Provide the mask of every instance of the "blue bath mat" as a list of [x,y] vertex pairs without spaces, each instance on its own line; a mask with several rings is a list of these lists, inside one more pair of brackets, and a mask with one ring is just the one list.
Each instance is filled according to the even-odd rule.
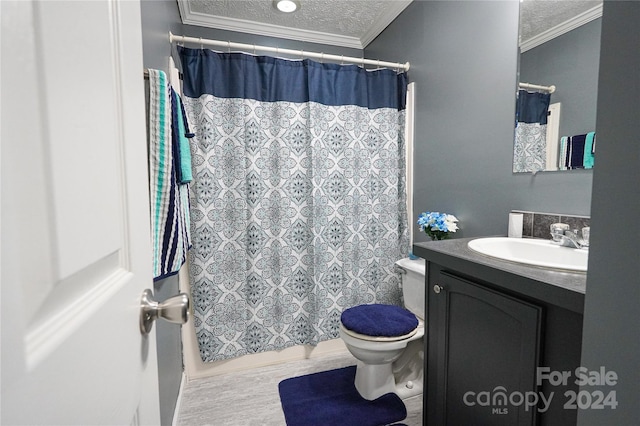
[[287,426],[318,426],[341,425],[376,426],[388,425],[405,419],[407,415],[406,407],[400,398],[395,394],[391,393],[384,395],[373,401],[369,401],[361,397],[354,386],[356,367],[351,366],[343,368],[287,379],[279,382],[279,392]]

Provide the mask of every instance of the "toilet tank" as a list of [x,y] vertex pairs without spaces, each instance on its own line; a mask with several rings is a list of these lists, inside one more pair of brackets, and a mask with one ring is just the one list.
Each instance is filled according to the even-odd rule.
[[425,270],[426,268],[424,259],[412,260],[408,258],[397,260],[396,264],[405,271],[402,275],[402,288],[405,308],[412,312],[421,319],[425,319]]

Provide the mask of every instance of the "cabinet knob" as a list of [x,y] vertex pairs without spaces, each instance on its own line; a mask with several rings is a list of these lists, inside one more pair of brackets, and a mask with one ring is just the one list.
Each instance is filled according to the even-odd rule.
[[433,291],[437,294],[439,294],[443,289],[442,287],[436,284],[435,286],[434,284]]

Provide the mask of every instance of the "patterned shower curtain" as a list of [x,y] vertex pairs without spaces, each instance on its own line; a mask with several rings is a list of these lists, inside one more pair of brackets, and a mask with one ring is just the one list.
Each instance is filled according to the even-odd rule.
[[408,239],[405,184],[404,112],[407,76],[388,69],[368,71],[358,67],[289,60],[179,47],[183,70],[184,106],[195,136],[191,141],[194,172],[191,201],[193,247],[189,261],[195,326],[202,360],[207,362],[337,338],[341,312],[348,307],[365,303],[401,304],[399,277],[393,263],[408,254]]
[[546,134],[547,128],[548,110],[551,96],[549,93],[529,92],[521,89],[518,93],[516,109],[516,123],[514,149],[513,172],[535,172],[546,169],[547,145]]

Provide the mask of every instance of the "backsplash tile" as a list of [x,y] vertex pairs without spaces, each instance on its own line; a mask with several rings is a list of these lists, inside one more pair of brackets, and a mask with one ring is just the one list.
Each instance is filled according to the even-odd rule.
[[576,229],[580,230],[584,227],[590,226],[590,217],[569,215],[532,212],[517,210],[513,210],[512,212],[523,214],[523,230],[522,235],[526,238],[535,238],[550,239],[550,225],[554,223],[564,223],[569,224],[571,230]]
[[541,214],[535,213],[534,217],[533,238],[541,238],[546,239],[550,238],[550,226],[551,224],[560,222],[560,215],[545,214]]
[[576,229],[581,230],[582,228],[590,226],[590,220],[589,218],[573,216],[561,216],[561,222],[566,223],[570,225],[570,229],[572,230]]

